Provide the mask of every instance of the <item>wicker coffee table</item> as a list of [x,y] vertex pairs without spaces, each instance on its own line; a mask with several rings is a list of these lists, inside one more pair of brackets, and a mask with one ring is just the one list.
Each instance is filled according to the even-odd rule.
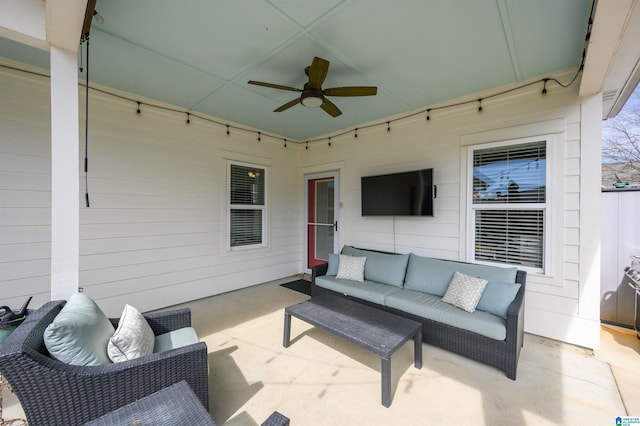
[[290,344],[290,332],[292,316],[331,333],[336,336],[342,338],[376,354],[381,357],[381,369],[382,405],[388,408],[391,404],[391,356],[400,347],[410,339],[414,338],[414,367],[420,369],[422,365],[422,325],[418,322],[333,295],[325,294],[285,308],[283,345],[287,348]]

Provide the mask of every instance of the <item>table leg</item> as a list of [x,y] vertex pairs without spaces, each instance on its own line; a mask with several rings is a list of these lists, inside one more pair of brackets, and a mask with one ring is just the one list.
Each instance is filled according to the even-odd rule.
[[291,315],[289,314],[285,311],[284,322],[283,344],[285,348],[289,346],[290,342],[290,337],[291,319]]
[[389,357],[389,359],[381,358],[381,373],[382,401],[382,405],[388,408],[391,404],[391,361]]
[[420,369],[422,368],[422,333],[420,328],[414,337],[414,364],[415,368]]

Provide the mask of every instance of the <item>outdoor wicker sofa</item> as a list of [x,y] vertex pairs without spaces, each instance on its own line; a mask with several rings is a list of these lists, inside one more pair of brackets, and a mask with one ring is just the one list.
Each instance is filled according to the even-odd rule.
[[[193,391],[204,408],[208,410],[208,369],[206,344],[202,342],[122,362],[99,366],[79,366],[66,364],[50,357],[44,343],[43,332],[65,305],[66,301],[51,301],[31,314],[0,346],[0,371],[11,385],[24,411],[30,426],[47,425],[77,425],[82,424],[184,380]],[[187,308],[173,311],[144,315],[155,335],[191,326],[191,314]],[[118,320],[111,319],[117,325]]]
[[[451,270],[459,269],[476,276],[480,276],[484,273],[491,275],[494,271],[485,266],[461,262],[427,258],[414,255],[401,255],[373,250],[368,250],[345,246],[341,252],[353,256],[369,256],[368,262],[377,269],[378,275],[389,277],[401,256],[406,256],[404,267],[396,271],[396,285],[386,285],[367,277],[366,262],[364,283],[338,279],[334,276],[326,276],[330,265],[325,263],[312,268],[312,279],[311,292],[312,298],[327,293],[335,294],[409,318],[419,322],[423,325],[422,333],[423,341],[487,364],[502,369],[510,379],[516,380],[516,372],[524,335],[524,304],[526,277],[526,271],[512,269],[516,276],[512,282],[520,283],[520,288],[506,311],[505,319],[488,317],[486,312],[480,312],[477,316],[487,318],[499,327],[503,327],[504,338],[491,337],[454,325],[456,321],[446,322],[447,315],[436,315],[440,321],[417,314],[416,311],[425,312],[435,305],[444,306],[439,300],[434,300],[434,296],[407,287],[412,262],[432,262],[444,265]],[[467,322],[474,314],[461,312]],[[418,307],[409,313],[403,306]],[[433,275],[445,275],[440,271],[434,271]],[[430,273],[429,269],[422,271],[427,277]],[[397,302],[389,306],[391,298]]]

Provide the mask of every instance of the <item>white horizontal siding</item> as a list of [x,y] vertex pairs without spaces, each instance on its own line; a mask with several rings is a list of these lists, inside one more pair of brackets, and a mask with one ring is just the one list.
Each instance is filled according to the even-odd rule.
[[[80,193],[80,285],[113,316],[128,302],[146,311],[299,273],[303,264],[303,170],[322,171],[340,169],[341,219],[341,243],[390,251],[407,252],[442,258],[464,260],[466,249],[466,184],[461,177],[465,172],[461,158],[466,146],[489,140],[502,140],[553,133],[556,137],[552,238],[553,268],[549,275],[528,274],[525,327],[530,332],[585,345],[593,342],[580,336],[592,326],[592,318],[583,316],[584,306],[598,305],[585,290],[584,247],[593,232],[580,226],[586,219],[579,209],[590,201],[584,198],[583,120],[600,118],[583,116],[581,100],[572,90],[552,90],[544,98],[534,88],[484,102],[482,115],[472,106],[434,112],[428,122],[421,115],[392,125],[389,133],[384,126],[360,130],[356,140],[351,133],[332,139],[332,143],[312,143],[308,150],[294,144],[285,149],[280,141],[256,140],[255,134],[232,131],[228,137],[224,127],[194,119],[187,126],[183,115],[146,108],[137,116],[136,106],[104,95],[90,95],[88,188],[92,207],[86,208]],[[28,295],[36,295],[35,305],[48,300],[50,280],[50,153],[49,95],[48,80],[0,69],[0,208],[0,290],[6,303],[17,306]],[[270,168],[268,249],[233,252],[226,251],[226,160],[260,163]],[[360,211],[360,176],[433,167],[438,193],[432,218],[362,218]],[[79,187],[84,191],[83,175]]]
[[[139,116],[131,104],[105,95],[91,93],[89,109],[89,163],[88,184],[90,208],[84,206],[85,187],[82,158],[77,162],[81,172],[80,195],[80,286],[111,315],[117,316],[126,302],[144,310],[155,309],[295,274],[301,272],[301,209],[297,176],[297,147],[282,149],[279,143],[264,141],[258,144],[250,133],[234,132],[229,136],[217,126],[194,119],[188,126],[181,115],[146,107]],[[47,79],[1,70],[0,75],[0,128],[0,264],[0,288],[3,304],[18,305],[27,295],[37,295],[34,306],[48,301],[50,292],[51,220],[51,175],[49,89]],[[232,254],[226,251],[226,159],[235,157],[271,165],[269,248]],[[80,134],[84,135],[82,108]],[[84,155],[83,137],[79,154]]]
[[[555,139],[553,153],[552,210],[550,216],[552,243],[552,267],[547,275],[530,273],[528,277],[525,327],[527,331],[588,346],[598,340],[580,335],[590,328],[590,318],[581,316],[580,308],[583,285],[580,266],[581,246],[585,230],[581,228],[581,151],[581,101],[571,90],[555,91],[543,97],[534,89],[482,103],[485,110],[480,115],[476,108],[465,107],[432,114],[429,123],[421,116],[393,126],[391,133],[382,127],[359,133],[357,140],[351,136],[332,139],[332,147],[317,145],[312,156],[302,157],[303,167],[316,168],[322,164],[343,161],[344,165],[341,169],[342,221],[341,243],[368,248],[396,251],[456,260],[465,260],[466,246],[466,183],[462,179],[462,156],[468,145],[540,135],[554,134]],[[434,184],[438,186],[437,197],[434,201],[434,217],[410,218],[373,218],[360,216],[360,177],[423,168],[434,168]],[[598,301],[590,299],[587,303],[597,305]]]
[[35,297],[30,307],[36,307],[50,299],[51,241],[51,163],[50,130],[50,105],[48,83],[38,78],[27,78],[4,71],[0,73],[0,175],[0,291],[3,306],[19,307],[29,295]]

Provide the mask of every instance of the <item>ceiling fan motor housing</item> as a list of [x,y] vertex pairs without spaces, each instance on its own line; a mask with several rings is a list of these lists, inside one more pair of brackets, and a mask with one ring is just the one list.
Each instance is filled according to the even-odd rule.
[[300,101],[304,106],[309,107],[317,107],[321,106],[324,102],[324,96],[321,90],[312,89],[308,87],[308,84],[305,84],[305,87],[301,95]]

